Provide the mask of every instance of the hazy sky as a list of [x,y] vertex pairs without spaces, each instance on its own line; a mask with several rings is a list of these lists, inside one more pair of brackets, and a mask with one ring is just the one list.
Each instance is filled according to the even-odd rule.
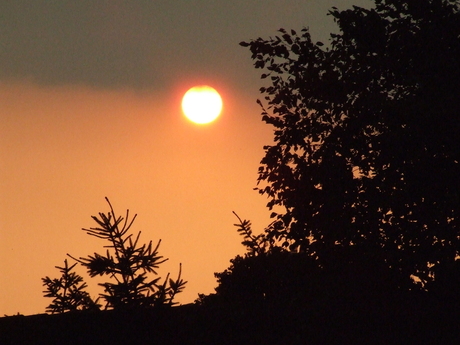
[[[183,276],[189,283],[177,300],[183,303],[193,302],[198,293],[211,293],[216,284],[213,272],[223,271],[235,255],[244,252],[233,224],[236,220],[231,211],[252,220],[255,231],[261,231],[270,221],[265,199],[254,190],[263,145],[271,143],[271,129],[260,120],[260,110],[254,101],[259,97],[258,88],[263,84],[252,64],[249,51],[237,45],[240,41],[275,35],[278,28],[299,30],[307,25],[315,39],[326,42],[335,25],[327,12],[333,5],[344,10],[352,5],[369,6],[370,0],[307,0],[303,1],[215,0],[135,0],[58,0],[0,0],[0,315],[41,313],[51,301],[43,298],[41,277],[59,277],[55,265],[62,265],[67,253],[81,257],[103,251],[104,242],[87,235],[79,229],[94,226],[91,216],[109,209],[103,197],[108,196],[120,216],[128,208],[139,216],[132,229],[136,232],[140,230],[144,241],[162,239],[160,253],[170,259],[160,271],[163,276],[169,271],[174,276],[182,262]],[[186,89],[196,84],[208,84],[216,88],[223,97],[224,109],[220,118],[210,125],[198,126],[186,121],[180,111],[180,100]],[[92,296],[101,291],[94,280],[88,279]]]

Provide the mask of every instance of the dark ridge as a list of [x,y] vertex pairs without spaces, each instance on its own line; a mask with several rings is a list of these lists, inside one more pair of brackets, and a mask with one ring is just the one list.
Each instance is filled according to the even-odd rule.
[[457,306],[434,299],[428,300],[425,295],[423,301],[419,298],[406,298],[396,301],[383,301],[370,305],[355,304],[345,301],[307,306],[293,305],[284,307],[267,303],[244,307],[220,304],[200,305],[190,304],[172,308],[123,311],[78,312],[52,315],[42,314],[27,316],[11,316],[0,318],[0,344],[145,344],[339,344],[460,344],[460,319]]

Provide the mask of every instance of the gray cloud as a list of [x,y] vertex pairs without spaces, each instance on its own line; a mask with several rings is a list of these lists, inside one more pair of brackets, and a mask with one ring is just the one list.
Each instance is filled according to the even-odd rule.
[[[0,80],[17,79],[29,79],[38,83],[55,85],[64,84],[82,84],[100,87],[162,88],[172,79],[190,75],[215,76],[224,78],[243,78],[252,67],[247,52],[237,46],[239,41],[273,34],[281,26],[298,29],[307,25],[314,31],[326,33],[333,29],[332,21],[326,18],[326,11],[336,2],[328,1],[298,1],[204,0],[199,1],[187,0],[166,1],[142,0],[133,1],[113,0],[18,0],[12,1],[0,0]],[[343,0],[344,5],[351,4],[349,0]],[[364,5],[370,1],[360,0]]]

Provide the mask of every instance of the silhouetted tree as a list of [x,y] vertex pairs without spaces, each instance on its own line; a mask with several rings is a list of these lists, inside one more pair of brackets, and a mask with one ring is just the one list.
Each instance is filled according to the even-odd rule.
[[415,276],[425,285],[433,280],[437,267],[451,267],[459,254],[460,246],[460,99],[460,4],[458,0],[375,0],[375,8],[366,9],[355,6],[349,10],[332,9],[330,13],[340,28],[340,33],[332,34],[329,46],[313,41],[306,28],[299,33],[279,29],[280,34],[267,40],[261,38],[240,44],[250,49],[255,68],[263,69],[262,79],[269,78],[270,84],[261,88],[265,100],[261,103],[263,120],[274,127],[274,144],[266,147],[259,171],[259,192],[268,196],[274,222],[266,231],[268,240],[280,241],[284,247],[312,255],[324,267],[334,267],[344,261],[360,261],[381,262],[399,276],[399,287],[414,288],[410,276]]
[[233,213],[237,218],[239,222],[233,225],[237,228],[237,232],[243,237],[242,245],[246,247],[247,252],[244,256],[256,256],[268,253],[275,249],[283,249],[275,245],[275,242],[267,237],[266,234],[262,233],[255,235],[252,230],[251,223],[249,220],[242,220],[234,211]]
[[210,295],[199,295],[197,303],[205,305],[218,304],[241,308],[252,308],[256,306],[269,305],[279,311],[296,309],[321,305],[321,308],[332,306],[337,309],[337,304],[348,300],[350,306],[359,303],[370,305],[383,299],[388,299],[396,296],[399,277],[381,261],[371,257],[362,258],[362,253],[349,251],[347,258],[342,257],[342,262],[325,266],[308,252],[293,252],[275,243],[265,234],[254,235],[249,220],[243,220],[235,214],[240,222],[235,225],[239,234],[245,238],[242,243],[248,251],[243,255],[239,255],[230,260],[230,266],[222,272],[215,274],[218,285],[215,289],[215,293]]
[[81,276],[71,270],[76,266],[76,263],[69,267],[67,260],[64,260],[64,267],[55,266],[62,273],[61,277],[52,279],[48,277],[42,278],[43,284],[46,288],[44,292],[45,297],[53,298],[52,302],[46,309],[47,312],[53,313],[63,313],[68,311],[87,310],[95,310],[99,309],[100,305],[90,297],[89,293],[86,291],[87,285]]
[[106,198],[110,208],[109,213],[99,213],[99,217],[92,216],[98,227],[83,229],[87,234],[110,242],[105,248],[111,248],[113,252],[107,249],[105,256],[95,253],[85,258],[74,259],[87,268],[89,276],[105,275],[116,280],[112,282],[98,284],[104,287],[105,293],[100,295],[106,302],[106,308],[121,309],[119,308],[150,307],[164,305],[174,305],[173,301],[176,294],[182,291],[186,283],[181,277],[181,266],[176,280],[171,279],[168,274],[163,283],[160,282],[160,277],[149,279],[148,273],[157,274],[156,269],[167,260],[158,254],[158,250],[161,239],[154,248],[151,240],[148,244],[138,244],[141,232],[138,233],[135,239],[128,233],[137,215],[129,221],[129,210],[127,210],[125,218],[116,216],[110,201]]

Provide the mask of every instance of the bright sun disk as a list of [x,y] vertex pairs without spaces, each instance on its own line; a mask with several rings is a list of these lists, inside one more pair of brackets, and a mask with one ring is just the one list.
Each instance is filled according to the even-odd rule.
[[204,85],[202,86],[197,86],[193,87],[186,92],[182,100],[182,110],[186,117],[193,122],[199,124],[205,124],[213,121],[220,115],[222,108],[222,99],[218,92],[214,88]]

